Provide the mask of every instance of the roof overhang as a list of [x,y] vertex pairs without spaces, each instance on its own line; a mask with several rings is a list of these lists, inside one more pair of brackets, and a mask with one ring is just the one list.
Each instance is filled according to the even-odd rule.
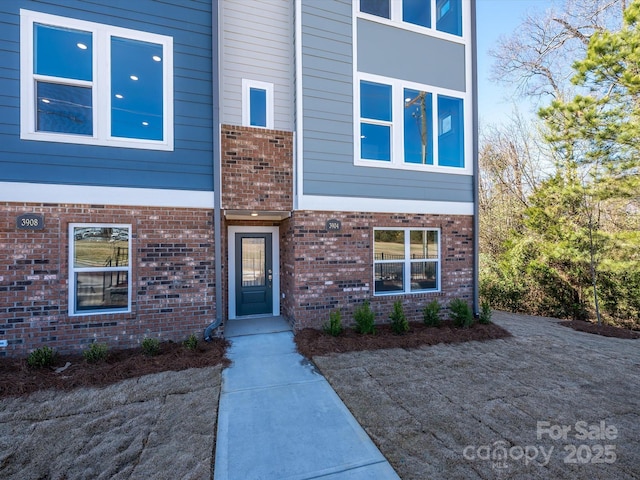
[[242,220],[265,221],[265,220],[272,221],[281,221],[291,216],[291,211],[273,211],[251,210],[230,210],[224,209],[224,217],[229,220]]

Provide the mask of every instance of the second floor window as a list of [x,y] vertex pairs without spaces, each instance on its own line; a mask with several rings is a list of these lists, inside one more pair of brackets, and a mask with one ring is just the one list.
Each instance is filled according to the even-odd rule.
[[401,80],[389,79],[387,84],[381,77],[380,81],[359,80],[360,114],[359,134],[360,160],[369,161],[368,165],[385,162],[392,167],[422,168],[419,166],[447,167],[462,171],[468,167],[465,161],[465,127],[464,100],[451,94],[446,94],[440,90],[430,91],[425,88],[407,88]]
[[23,139],[151,149],[173,150],[172,38],[164,36],[23,10],[21,10],[21,135]]
[[274,115],[273,84],[254,80],[242,79],[242,122],[243,126],[259,127],[273,129],[274,127]]
[[402,0],[398,1],[390,0],[360,0],[360,12],[391,20],[420,26],[428,28],[434,28],[438,31],[462,37],[462,0]]

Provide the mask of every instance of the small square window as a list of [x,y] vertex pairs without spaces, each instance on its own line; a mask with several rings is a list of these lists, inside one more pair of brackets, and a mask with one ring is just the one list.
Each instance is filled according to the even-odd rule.
[[245,79],[242,79],[242,125],[247,126],[274,129],[274,113],[273,84],[269,83]]
[[391,15],[390,8],[390,0],[360,0],[360,11],[364,13],[368,13],[377,16],[389,19]]
[[130,312],[132,291],[130,254],[131,250],[131,227],[126,225],[71,224],[70,229],[70,292],[70,314],[75,315],[100,313]]
[[427,28],[431,27],[431,6],[430,2],[423,0],[403,0],[402,9],[403,21],[409,23],[422,26]]
[[436,7],[436,29],[439,31],[448,33],[459,36],[462,36],[462,9],[461,0],[437,0]]

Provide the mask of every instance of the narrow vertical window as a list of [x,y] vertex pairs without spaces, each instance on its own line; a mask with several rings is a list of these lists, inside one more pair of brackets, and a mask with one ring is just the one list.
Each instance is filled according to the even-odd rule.
[[429,165],[433,165],[433,140],[432,135],[433,130],[432,121],[432,94],[427,92],[408,89],[404,89],[404,162],[409,163]]
[[242,79],[242,125],[247,126],[274,129],[274,103],[273,84],[254,80]]
[[361,144],[361,159],[391,161],[392,115],[392,87],[388,85],[365,81],[360,81],[360,88]]
[[436,30],[459,36],[462,36],[462,9],[461,0],[436,0]]
[[463,110],[463,101],[462,99],[438,95],[438,164],[442,166],[464,168],[464,133]]
[[115,137],[132,138],[154,140],[163,140],[163,127],[164,123],[163,114],[163,49],[161,45],[118,37],[111,37],[111,135]]

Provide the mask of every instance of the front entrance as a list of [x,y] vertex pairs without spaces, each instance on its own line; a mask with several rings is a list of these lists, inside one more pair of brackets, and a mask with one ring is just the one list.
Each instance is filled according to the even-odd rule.
[[236,275],[236,315],[241,316],[263,314],[271,314],[273,309],[273,286],[272,235],[268,233],[236,233],[235,243],[236,249],[235,269]]

